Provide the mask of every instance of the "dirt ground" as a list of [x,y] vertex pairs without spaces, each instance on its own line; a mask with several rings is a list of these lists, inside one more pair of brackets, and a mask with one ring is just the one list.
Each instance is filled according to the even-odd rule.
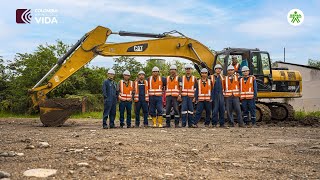
[[[56,169],[57,173],[48,179],[130,179],[134,178],[139,179],[258,179],[320,179],[320,128],[308,126],[289,127],[292,125],[278,124],[262,125],[258,128],[191,128],[176,128],[165,129],[154,128],[102,129],[100,120],[68,120],[64,127],[42,127],[39,119],[10,119],[0,119],[0,153],[12,151],[21,154],[10,157],[0,157],[0,170],[11,174],[11,179],[27,179],[22,175],[25,170],[36,168],[45,168]],[[37,145],[43,141],[49,143],[50,147],[42,148]],[[26,149],[27,145],[31,149]]]

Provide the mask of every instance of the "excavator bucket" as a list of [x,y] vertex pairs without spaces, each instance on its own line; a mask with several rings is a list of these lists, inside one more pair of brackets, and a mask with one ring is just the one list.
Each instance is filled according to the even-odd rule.
[[55,99],[48,99],[45,101],[39,104],[40,108],[40,119],[44,126],[59,126],[63,125],[65,121],[69,118],[72,113],[80,109],[81,109],[81,101],[78,100],[80,99],[68,99],[59,98]]

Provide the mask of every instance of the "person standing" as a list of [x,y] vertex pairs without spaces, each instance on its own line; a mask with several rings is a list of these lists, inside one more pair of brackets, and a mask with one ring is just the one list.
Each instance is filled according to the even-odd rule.
[[[163,88],[165,87],[166,83],[166,78],[160,76],[159,73],[159,68],[155,66],[152,70],[152,76],[150,76],[148,80],[149,84],[149,107],[151,118],[152,116],[153,127],[163,127],[163,119],[162,115],[163,109],[162,94],[163,96]],[[158,119],[158,123],[157,125],[157,121]]]
[[204,109],[205,109],[206,113],[205,122],[205,126],[208,127],[209,122],[210,124],[210,118],[211,112],[212,106],[211,108],[212,102],[211,95],[212,87],[211,82],[208,78],[208,70],[205,68],[204,67],[201,71],[201,77],[198,81],[198,85],[196,89],[195,95],[195,99],[197,104],[197,107],[196,112],[194,125],[197,126],[197,124],[201,118],[201,115]]
[[222,66],[220,64],[216,64],[214,68],[215,74],[213,75],[211,75],[211,79],[213,87],[212,90],[212,98],[213,106],[212,123],[213,127],[217,127],[218,120],[219,118],[219,121],[220,127],[224,127],[225,120],[224,119],[225,106],[224,101],[224,94],[223,96],[224,89],[223,84],[224,78],[222,74],[221,75],[222,70]]
[[248,120],[249,114],[250,111],[252,127],[257,127],[256,124],[256,117],[255,100],[257,97],[257,85],[255,76],[249,75],[249,69],[247,66],[243,66],[242,69],[243,76],[240,80],[240,94],[241,102],[243,110],[243,119],[246,124],[246,125],[250,127],[250,121]]
[[109,117],[109,126],[110,128],[114,128],[115,127],[114,122],[116,114],[117,95],[116,84],[114,81],[115,72],[113,69],[109,69],[107,75],[108,75],[108,79],[103,82],[102,90],[104,99],[104,103],[103,120],[103,129],[108,129],[107,120]]
[[166,127],[170,127],[171,115],[171,110],[173,107],[174,113],[175,127],[178,128],[179,126],[179,122],[180,116],[178,106],[178,98],[181,99],[181,93],[180,95],[181,87],[181,77],[180,79],[177,75],[177,68],[175,65],[171,65],[170,68],[170,76],[167,77],[166,83]]
[[231,127],[234,127],[234,124],[233,111],[235,111],[237,116],[237,122],[238,120],[239,127],[244,127],[244,124],[241,116],[240,99],[239,100],[240,95],[239,86],[240,86],[239,79],[238,75],[235,75],[235,71],[234,66],[230,65],[227,69],[227,73],[228,73],[227,77],[225,77],[224,90],[225,88],[224,95],[226,103],[227,113],[228,119]]
[[135,82],[134,86],[135,90],[134,96],[135,106],[135,119],[136,119],[135,123],[135,127],[139,127],[140,125],[140,111],[142,108],[144,121],[143,120],[144,127],[148,127],[148,107],[149,95],[148,90],[149,92],[148,82],[149,81],[145,80],[145,73],[144,71],[140,71],[138,74],[138,78]]
[[182,77],[182,88],[181,92],[182,100],[181,112],[182,118],[182,127],[186,127],[187,123],[188,123],[188,127],[193,127],[194,115],[194,105],[195,99],[194,94],[195,96],[195,90],[197,87],[197,81],[195,77],[195,76],[192,75],[192,69],[193,69],[192,65],[188,64],[185,66],[185,70],[186,74]]
[[131,112],[132,108],[133,90],[133,82],[129,80],[130,78],[130,72],[127,70],[126,69],[123,73],[123,80],[120,80],[118,88],[119,93],[119,97],[120,103],[119,102],[120,120],[120,126],[122,129],[125,124],[124,123],[124,114],[126,110],[127,116],[126,122],[127,128],[131,128]]

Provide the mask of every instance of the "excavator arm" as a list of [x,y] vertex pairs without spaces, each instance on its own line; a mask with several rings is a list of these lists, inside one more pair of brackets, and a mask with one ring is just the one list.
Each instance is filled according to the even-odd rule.
[[[176,31],[172,31],[167,33],[159,34],[129,32],[121,31],[116,33],[105,27],[99,26],[94,29],[83,36],[64,56],[60,58],[50,71],[31,89],[28,91],[31,95],[33,103],[35,107],[40,107],[40,118],[43,124],[47,126],[57,126],[61,125],[66,121],[73,111],[72,104],[63,103],[61,99],[47,99],[47,94],[62,83],[72,75],[98,55],[110,57],[113,56],[139,56],[172,57],[180,57],[190,60],[195,63],[195,67],[199,70],[199,66],[207,68],[212,71],[214,56],[210,49],[194,39],[189,38]],[[155,38],[146,40],[120,43],[105,43],[107,39],[111,34],[116,34],[122,36],[134,36],[150,38]],[[39,86],[54,72],[55,72],[49,81],[45,85]],[[178,36],[173,36],[173,33],[181,34]]]

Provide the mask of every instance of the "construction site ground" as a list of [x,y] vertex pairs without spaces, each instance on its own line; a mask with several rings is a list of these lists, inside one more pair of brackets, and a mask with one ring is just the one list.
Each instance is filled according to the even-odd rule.
[[74,119],[68,120],[63,127],[43,127],[38,119],[27,119],[8,118],[0,120],[0,170],[11,174],[10,179],[20,179],[27,178],[22,174],[29,169],[43,168],[58,170],[49,179],[129,179],[133,178],[146,179],[246,179],[320,179],[320,133],[319,120],[296,121],[264,124],[260,123],[258,128],[206,128],[201,125],[197,128],[160,128],[102,129],[101,120],[93,119]]

